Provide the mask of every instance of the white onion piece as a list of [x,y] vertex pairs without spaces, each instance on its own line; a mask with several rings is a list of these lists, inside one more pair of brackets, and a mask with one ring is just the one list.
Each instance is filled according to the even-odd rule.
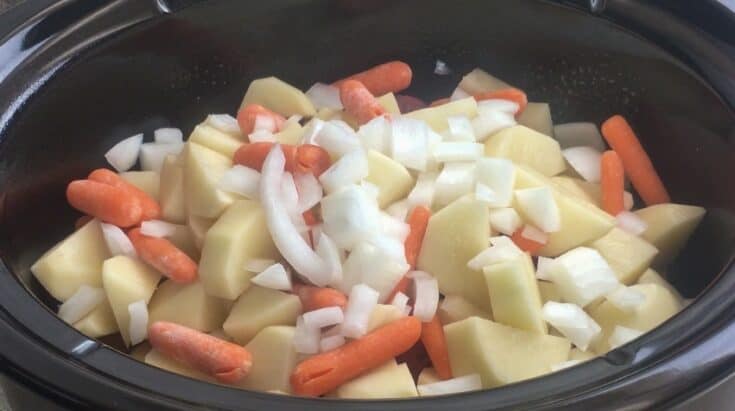
[[405,311],[407,307],[410,309],[410,307],[408,307],[409,297],[405,294],[402,292],[397,292],[390,304],[392,305],[402,312],[406,312]]
[[332,193],[343,187],[359,182],[368,176],[369,171],[366,153],[360,147],[358,149],[345,155],[327,169],[319,178],[319,180],[324,188],[328,193]]
[[614,306],[623,312],[630,313],[634,312],[645,303],[646,297],[644,293],[622,285],[606,295],[606,299]]
[[123,255],[136,258],[137,254],[132,243],[128,237],[119,227],[105,223],[100,223],[104,239],[109,251],[112,256]]
[[493,111],[497,111],[505,113],[510,115],[514,115],[519,110],[520,106],[515,102],[510,100],[502,99],[486,99],[478,102],[478,112]]
[[330,336],[325,336],[321,339],[320,344],[320,348],[321,352],[327,352],[335,349],[345,344],[346,340],[344,336],[340,335],[334,335]]
[[277,142],[275,135],[271,131],[263,129],[255,130],[248,135],[248,141],[251,143],[269,142],[273,143]]
[[178,155],[182,150],[185,144],[181,143],[168,143],[164,144],[154,143],[143,143],[140,148],[140,155],[141,169],[145,171],[151,171],[160,172],[165,159],[169,154]]
[[450,101],[454,101],[463,99],[472,96],[458,86],[453,92],[450,97]]
[[602,153],[594,148],[585,146],[563,149],[562,154],[566,160],[579,175],[587,181],[593,183],[600,183],[600,166]]
[[343,336],[351,338],[359,338],[366,334],[370,314],[378,303],[379,293],[365,284],[359,284],[352,287],[348,300],[344,315],[344,320],[341,325],[341,331]]
[[407,197],[407,207],[410,209],[416,206],[425,206],[431,208],[434,198],[436,187],[436,180],[438,177],[438,173],[432,172],[419,173],[416,183],[414,187]]
[[558,232],[561,228],[561,221],[560,212],[553,195],[552,190],[548,187],[538,187],[518,190],[515,191],[515,197],[519,207],[527,218],[537,227],[547,233]]
[[551,367],[551,372],[555,372],[578,365],[583,361],[580,360],[570,360],[555,364],[554,363]]
[[551,278],[549,272],[551,266],[554,262],[554,259],[541,256],[539,256],[537,260],[536,277],[538,280],[551,281]]
[[147,337],[149,314],[145,300],[140,300],[127,305],[128,313],[130,317],[129,326],[129,333],[130,345],[133,346],[143,342]]
[[336,306],[334,307],[328,307],[315,310],[304,313],[303,316],[305,326],[309,328],[323,328],[343,323],[344,318],[344,314],[341,308]]
[[292,289],[292,283],[290,274],[279,262],[266,268],[250,280],[253,283],[262,287],[278,290],[289,291]]
[[315,144],[316,137],[320,132],[325,123],[324,121],[318,118],[312,118],[305,126],[303,136],[302,134],[301,144]]
[[356,185],[351,185],[335,192],[323,198],[321,204],[323,227],[324,232],[330,236],[340,249],[351,250],[359,243],[372,238],[380,226],[379,209],[376,202],[360,187]]
[[505,128],[517,125],[513,115],[504,112],[492,110],[486,110],[481,112],[471,121],[477,141],[484,141],[493,134]]
[[476,180],[475,163],[446,163],[436,180],[434,198],[437,204],[441,205],[445,205],[465,195],[473,192]]
[[290,213],[300,215],[301,213],[298,209],[299,194],[292,174],[289,172],[285,172],[282,177],[281,182],[281,195],[285,206]]
[[384,154],[389,154],[389,141],[391,129],[390,123],[388,121],[384,116],[379,116],[360,126],[357,132],[357,134],[362,145],[366,150],[375,150]]
[[384,253],[387,257],[396,262],[402,264],[406,264],[404,241],[398,239],[398,238],[386,235],[375,235],[369,239],[368,242],[376,247]]
[[493,236],[489,238],[489,244],[492,246],[507,247],[511,247],[519,250],[520,251],[510,237],[506,236],[498,235],[500,236]]
[[330,284],[339,284],[342,280],[343,273],[341,253],[340,251],[332,239],[327,235],[322,232],[316,233],[312,231],[312,235],[317,239],[316,252],[325,262],[331,276]]
[[639,337],[645,333],[638,330],[632,329],[624,326],[616,325],[613,331],[608,340],[609,346],[613,349],[617,348]]
[[542,231],[537,228],[530,225],[526,225],[521,232],[521,237],[522,237],[540,244],[546,244],[548,241],[548,234]]
[[516,210],[512,208],[499,208],[490,210],[489,217],[490,224],[493,229],[503,234],[510,236],[522,226],[522,221]]
[[169,237],[173,235],[177,232],[178,226],[161,220],[149,220],[141,222],[140,230],[141,234],[152,237],[160,238]]
[[437,59],[435,63],[434,74],[441,75],[448,75],[452,73],[452,71],[444,61],[440,60]]
[[428,152],[429,154],[427,159],[425,172],[433,171],[437,172],[440,170],[442,163],[438,162],[434,157],[432,151],[435,146],[443,141],[443,136],[429,128],[427,131],[428,139]]
[[549,301],[544,304],[542,311],[542,315],[543,319],[555,328],[581,350],[586,351],[591,342],[601,334],[601,327],[581,308],[574,304],[568,304]]
[[626,191],[624,191],[624,206],[625,210],[629,211],[633,209],[634,205],[634,200],[633,196],[630,192]]
[[439,162],[475,161],[484,155],[484,145],[472,142],[442,142],[433,146],[432,151],[435,160]]
[[116,171],[121,172],[126,171],[133,167],[138,159],[143,139],[143,134],[138,134],[122,140],[116,144],[105,153],[105,158]]
[[262,115],[258,114],[255,118],[253,129],[255,131],[267,131],[271,133],[277,132],[278,126],[275,120],[272,116],[266,115]]
[[325,149],[332,156],[338,158],[362,148],[362,145],[356,133],[351,127],[341,120],[332,120],[325,123],[315,138],[315,143]]
[[284,172],[285,158],[280,145],[276,145],[270,152],[264,162],[261,175],[260,196],[265,215],[268,228],[274,242],[281,254],[295,270],[314,284],[320,286],[324,286],[332,279],[325,262],[313,251],[308,243],[302,238],[297,229],[289,217],[288,213],[281,200],[280,190],[281,186],[280,181]]
[[154,139],[155,143],[170,144],[183,143],[183,134],[181,130],[177,128],[162,128],[154,130]]
[[241,131],[237,119],[228,114],[209,114],[206,119],[206,124],[218,130],[227,134],[236,135],[240,135]]
[[639,235],[646,231],[648,227],[647,223],[635,214],[629,211],[623,211],[616,216],[617,226],[623,230],[633,235]]
[[478,390],[482,389],[482,382],[479,374],[472,374],[428,384],[417,385],[417,389],[420,396],[434,396],[451,394]]
[[385,212],[392,217],[400,221],[405,221],[408,214],[409,208],[408,201],[404,199],[405,200],[398,201],[392,204],[385,209]]
[[367,196],[377,203],[380,192],[380,188],[376,185],[366,180],[360,181],[360,186]]
[[390,156],[396,161],[411,169],[419,171],[425,171],[430,154],[429,149],[429,130],[428,125],[424,122],[419,120],[403,117],[399,117],[392,120],[391,124],[390,141]]
[[606,150],[606,145],[601,135],[597,125],[593,123],[585,123],[580,122],[574,123],[558,124],[554,126],[553,135],[563,149],[566,148],[580,146],[588,146],[596,149],[601,152]]
[[415,271],[409,274],[413,277],[414,304],[413,309],[413,314],[423,322],[430,322],[434,316],[438,307],[439,297],[438,281],[426,273],[426,275],[417,275]]
[[381,223],[383,235],[384,234],[395,239],[403,243],[410,232],[410,226],[403,221],[395,218],[386,213],[382,212],[380,218],[381,216]]
[[221,190],[238,194],[251,199],[257,199],[258,197],[260,180],[261,176],[259,172],[253,169],[240,165],[235,165],[224,173],[218,182],[218,186]]
[[515,166],[510,160],[499,158],[486,158],[479,159],[476,163],[476,177],[478,182],[483,184],[492,189],[496,196],[496,200],[488,205],[493,208],[506,207],[510,207],[513,197],[513,189],[515,184],[516,174]]
[[481,201],[485,203],[490,204],[497,201],[497,196],[491,188],[484,184],[478,182],[475,186],[475,199]]
[[72,296],[59,306],[58,315],[61,319],[69,324],[75,323],[83,318],[97,307],[101,303],[106,299],[106,295],[103,289],[86,285],[81,285]]
[[296,352],[306,354],[315,354],[319,352],[321,335],[319,328],[309,327],[306,326],[303,316],[299,316],[297,319],[296,328],[294,335],[293,342],[294,348]]
[[478,271],[489,265],[497,263],[517,259],[523,252],[511,241],[509,245],[508,243],[494,245],[482,251],[468,261],[467,265],[470,269]]
[[361,283],[368,286],[379,293],[379,299],[381,303],[386,300],[391,292],[410,267],[405,261],[405,255],[401,257],[404,261],[397,260],[395,255],[391,255],[386,252],[385,247],[381,248],[366,242],[357,245],[345,260],[343,267],[343,281],[337,286],[342,292],[349,293],[354,286]]
[[597,250],[585,247],[579,247],[569,251],[555,259],[548,272],[551,279],[555,284],[559,292],[564,300],[584,307],[607,294],[619,286],[619,282],[614,272]]
[[305,94],[313,104],[316,109],[327,108],[338,109],[342,109],[343,107],[340,97],[340,92],[338,87],[317,82],[308,89]]
[[476,140],[472,124],[468,118],[463,116],[453,116],[448,118],[447,117],[448,127],[448,136],[451,141],[456,141],[475,142]]
[[298,173],[293,177],[298,193],[298,210],[303,213],[304,212],[311,209],[319,203],[323,197],[323,190],[321,185],[315,176],[310,173]]
[[245,264],[244,269],[249,272],[255,273],[259,273],[263,271],[277,262],[270,259],[249,259]]

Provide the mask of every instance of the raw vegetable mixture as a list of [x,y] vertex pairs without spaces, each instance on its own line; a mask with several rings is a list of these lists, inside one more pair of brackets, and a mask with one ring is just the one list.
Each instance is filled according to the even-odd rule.
[[[490,388],[550,373],[602,355],[654,328],[682,309],[682,298],[653,267],[663,270],[684,246],[706,211],[700,207],[674,204],[630,124],[617,114],[598,127],[590,123],[552,124],[548,104],[528,102],[526,94],[477,68],[465,76],[451,97],[427,105],[419,99],[397,93],[409,87],[413,73],[407,64],[395,60],[331,84],[316,83],[305,93],[273,76],[252,81],[236,116],[210,114],[184,142],[180,129],[155,129],[153,142],[144,143],[142,134],[120,141],[104,155],[113,169],[95,169],[84,179],[70,182],[66,193],[69,203],[82,213],[76,231],[42,256],[30,269],[39,281],[60,302],[59,317],[91,338],[119,333],[132,356],[151,365],[205,381],[289,395],[349,398],[387,398],[428,396]],[[626,178],[645,206],[635,211]],[[143,171],[128,171],[138,163]]]

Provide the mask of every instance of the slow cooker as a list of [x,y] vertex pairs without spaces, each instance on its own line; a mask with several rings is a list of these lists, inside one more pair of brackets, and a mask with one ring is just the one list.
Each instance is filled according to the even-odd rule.
[[[729,189],[735,169],[735,6],[727,0],[554,0],[310,0],[247,1],[237,0],[29,0],[0,17],[0,361],[6,391],[17,409],[173,410],[186,409],[372,410],[609,409],[673,408],[684,403],[702,410],[732,408],[733,401],[688,403],[702,393],[715,391],[735,370],[735,268],[731,265],[735,244],[735,190]],[[102,154],[112,143],[137,132],[172,125],[188,131],[209,112],[233,112],[251,79],[275,74],[304,89],[316,80],[334,79],[390,59],[406,60],[414,69],[414,83],[408,92],[428,101],[449,95],[463,74],[477,66],[526,90],[532,100],[550,102],[555,122],[590,120],[599,122],[614,112],[626,115],[636,127],[676,202],[704,205],[709,212],[684,251],[666,273],[669,279],[691,303],[680,314],[641,338],[593,361],[555,374],[491,390],[426,399],[391,401],[337,401],[278,396],[201,383],[145,365],[116,350],[114,342],[90,340],[54,316],[56,305],[29,273],[30,263],[72,228],[74,214],[64,201],[65,183],[103,164]],[[453,74],[439,77],[432,72],[437,59],[447,63]]]

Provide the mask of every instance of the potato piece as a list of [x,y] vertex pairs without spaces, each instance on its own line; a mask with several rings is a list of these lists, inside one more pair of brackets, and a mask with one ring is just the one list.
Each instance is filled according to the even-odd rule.
[[200,281],[189,284],[179,284],[169,280],[162,283],[158,288],[151,299],[148,307],[150,324],[159,321],[167,321],[175,323],[207,333],[220,328],[228,314],[229,302],[206,294],[203,286]]
[[649,268],[640,276],[637,283],[640,284],[656,284],[661,286],[665,288],[671,292],[675,296],[679,302],[683,302],[683,298],[677,289],[662,276],[657,272],[653,269]]
[[159,201],[159,196],[160,176],[157,172],[151,171],[129,171],[118,174],[123,179],[145,192],[152,198],[157,201]]
[[549,301],[559,302],[563,302],[561,294],[555,284],[549,281],[545,281],[537,280],[537,284],[543,305],[544,304]]
[[523,254],[522,256],[513,260],[490,265],[483,268],[485,278],[490,297],[493,315],[496,322],[520,329],[546,334],[548,329],[542,317],[542,302],[537,284],[533,262],[529,254]]
[[483,388],[491,388],[539,376],[550,372],[550,366],[568,360],[571,342],[563,338],[521,330],[476,317],[472,317],[467,319],[447,325],[444,328],[453,376],[461,376],[476,373],[481,376]]
[[417,385],[424,385],[442,381],[442,380],[438,375],[433,367],[427,367],[422,370],[417,379]]
[[388,93],[384,95],[377,98],[378,102],[388,113],[393,114],[401,114],[397,101],[393,93]]
[[187,224],[193,237],[196,246],[200,251],[203,246],[205,237],[207,232],[214,224],[218,220],[190,215],[187,218]]
[[465,196],[453,202],[435,214],[430,218],[417,263],[418,269],[431,273],[438,281],[440,290],[444,294],[454,294],[462,296],[482,310],[490,310],[490,303],[484,276],[482,272],[473,270],[467,267],[467,262],[488,247],[489,223],[489,208],[482,202]]
[[282,144],[299,145],[305,130],[298,122],[291,123],[282,130],[274,135],[276,141]]
[[553,124],[549,104],[545,103],[529,102],[525,110],[517,119],[518,123],[529,128],[539,132],[547,136],[553,137]]
[[704,216],[706,210],[701,207],[669,203],[655,205],[635,211],[635,214],[646,222],[649,227],[642,233],[641,237],[659,249],[659,254],[653,264],[658,267],[664,266],[672,261],[684,247],[690,236],[694,231]]
[[239,388],[261,391],[279,390],[285,393],[291,393],[290,376],[300,359],[293,346],[295,327],[289,326],[268,326],[260,331],[245,347],[252,355],[254,359],[250,374],[237,384]]
[[164,355],[155,349],[151,349],[145,356],[144,361],[145,363],[165,370],[177,374],[191,378],[211,383],[218,383],[214,378],[209,376],[182,363],[180,363]]
[[462,297],[458,295],[446,295],[444,299],[440,302],[437,313],[442,324],[444,325],[463,320],[470,317],[475,316],[485,319],[492,320],[492,314],[488,311],[479,308]]
[[623,283],[627,285],[635,283],[640,275],[647,269],[658,252],[656,248],[647,242],[631,234],[616,227],[614,228],[604,236],[591,243],[590,247],[595,249],[603,256],[615,273],[618,279]]
[[489,74],[483,70],[478,68],[476,68],[463,77],[459,84],[460,88],[469,94],[473,95],[485,92],[498,90],[512,87],[507,83]]
[[30,270],[45,289],[56,299],[62,302],[71,297],[81,285],[87,285],[99,288],[102,284],[101,272],[103,263],[110,255],[98,220],[92,220],[53,247],[45,253],[31,266]]
[[414,179],[405,167],[399,163],[381,153],[374,150],[369,150],[367,154],[369,173],[366,180],[379,188],[378,202],[380,207],[383,208],[405,197],[412,188],[415,182]]
[[135,359],[141,362],[145,362],[145,358],[152,349],[151,345],[147,342],[143,342],[135,346],[131,351],[129,355]]
[[194,260],[198,261],[200,256],[200,252],[196,242],[196,240],[189,226],[185,225],[175,225],[175,232],[167,238],[178,248]]
[[590,360],[596,358],[596,356],[593,352],[589,351],[583,351],[575,347],[571,349],[569,360],[571,360],[582,361],[582,362]]
[[599,184],[591,183],[578,178],[566,176],[555,176],[550,179],[554,185],[560,192],[588,202],[600,208],[601,200],[601,188]]
[[174,223],[186,223],[186,206],[184,192],[184,169],[182,165],[178,164],[178,156],[170,155],[165,158],[161,171],[160,178],[159,202],[161,209],[162,219]]
[[389,304],[377,304],[371,313],[368,322],[367,331],[368,333],[378,328],[393,322],[405,316],[404,313],[394,306]]
[[563,172],[566,168],[566,163],[562,155],[559,144],[553,138],[521,125],[517,125],[502,130],[490,136],[485,143],[485,156],[508,158],[518,164],[526,165],[547,176],[552,176]]
[[152,296],[160,279],[161,275],[151,267],[136,259],[121,255],[104,260],[102,270],[102,282],[119,329],[121,335],[126,345],[130,346],[129,331],[129,324],[130,318],[128,310],[129,304],[142,300],[148,303]]
[[590,315],[602,328],[601,336],[592,344],[592,350],[599,355],[604,354],[611,349],[608,340],[617,324],[622,326],[643,332],[648,332],[674,315],[681,309],[681,305],[674,295],[667,289],[657,284],[632,285],[630,288],[645,295],[645,302],[633,312],[629,313],[620,310],[608,301],[604,301],[596,307],[590,310]]
[[251,81],[241,104],[240,109],[249,104],[259,104],[286,117],[293,115],[299,115],[309,117],[315,116],[316,111],[312,103],[302,91],[291,85],[275,77],[267,77]]
[[184,169],[184,184],[185,200],[189,214],[207,218],[217,218],[234,200],[234,196],[218,188],[219,182],[223,174],[232,167],[232,162],[230,158],[210,149],[195,143],[187,143],[186,158],[186,165]]
[[246,344],[259,332],[266,327],[274,325],[295,325],[297,316],[301,314],[302,310],[300,299],[295,295],[275,290],[257,286],[252,286],[237,299],[223,325],[224,331],[236,341],[241,344]]
[[393,398],[404,398],[417,397],[418,393],[407,364],[397,364],[394,358],[385,364],[341,385],[335,392],[337,398],[368,399]]
[[464,116],[470,118],[477,116],[477,102],[471,97],[462,99],[437,106],[421,109],[405,114],[406,117],[424,121],[436,132],[442,132],[448,128],[447,118],[455,116]]
[[263,210],[258,201],[248,200],[240,200],[231,205],[227,210],[207,232],[205,238],[198,270],[200,278],[208,294],[225,299],[234,300],[245,290],[249,287],[252,274],[245,269],[245,264],[249,259],[256,258],[277,260],[279,254],[268,231]]
[[228,158],[232,158],[237,149],[244,144],[244,141],[230,134],[225,133],[204,123],[201,123],[195,127],[188,140],[191,143],[195,143],[215,151],[223,155]]
[[73,324],[73,327],[90,338],[97,338],[109,335],[119,331],[112,309],[108,301],[105,300],[88,314],[77,322]]
[[234,342],[234,340],[228,335],[225,332],[222,328],[220,328],[215,330],[208,333],[210,335],[229,342]]

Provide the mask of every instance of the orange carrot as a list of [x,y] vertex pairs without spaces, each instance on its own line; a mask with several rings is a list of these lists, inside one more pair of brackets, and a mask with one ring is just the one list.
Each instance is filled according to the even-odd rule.
[[626,120],[621,115],[616,115],[606,120],[602,125],[601,130],[605,139],[611,147],[619,156],[625,171],[637,191],[647,206],[670,202],[670,197],[665,188],[651,161],[634,132]]
[[412,79],[412,71],[409,65],[400,61],[392,61],[374,67],[341,80],[334,83],[334,86],[341,87],[341,84],[348,80],[356,80],[361,82],[373,95],[380,96],[391,92],[395,93],[403,90],[409,87]]
[[106,184],[123,189],[139,199],[142,209],[142,220],[150,220],[159,218],[161,215],[161,209],[159,204],[145,192],[134,185],[125,180],[116,173],[108,169],[101,168],[95,170],[88,175],[88,179],[97,182]]
[[[313,173],[318,178],[331,164],[331,159],[327,151],[318,146],[306,144],[297,147],[292,145],[284,144],[280,144],[286,159],[285,170],[291,172]],[[259,171],[262,169],[263,162],[275,143],[270,142],[245,143],[234,153],[233,162]]]
[[382,116],[387,113],[375,97],[363,84],[356,80],[345,80],[340,85],[340,98],[346,112],[354,116],[359,124],[364,124],[376,117]]
[[79,229],[85,225],[94,218],[88,215],[84,215],[80,217],[75,221],[75,229]]
[[157,321],[150,326],[148,332],[148,340],[152,347],[164,355],[213,377],[223,383],[232,384],[238,382],[249,374],[252,364],[252,355],[243,347],[193,329],[169,322]]
[[453,378],[449,360],[449,356],[442,324],[436,314],[430,322],[422,323],[421,340],[439,377],[444,380]]
[[318,177],[331,166],[331,158],[328,152],[323,148],[319,146],[308,144],[302,144],[297,147],[296,154],[296,164],[294,165],[294,169],[299,172],[306,173],[311,173],[315,176]]
[[86,180],[74,180],[68,186],[66,192],[67,199],[71,206],[80,211],[108,223],[123,227],[129,227],[141,223],[142,209],[139,199],[123,189],[94,181]]
[[434,107],[449,103],[450,101],[451,103],[451,99],[447,97],[448,98],[444,98],[438,99],[430,103],[429,107]]
[[603,153],[601,160],[601,202],[603,210],[614,216],[615,216],[624,210],[624,167],[619,155],[614,151],[610,150]]
[[257,104],[248,104],[237,113],[237,120],[242,134],[247,136],[255,130],[256,121],[259,116],[267,119],[271,119],[273,122],[274,129],[269,131],[276,132],[281,130],[286,120],[283,116]]
[[329,307],[335,307],[345,308],[347,301],[347,297],[341,292],[335,289],[326,287],[320,287],[298,284],[294,284],[294,292],[300,299],[302,303],[303,311],[306,312]]
[[528,103],[528,101],[526,93],[519,89],[515,88],[509,88],[476,94],[474,98],[478,101],[493,99],[509,100],[518,104],[519,108],[514,115],[519,116],[524,111]]
[[292,388],[295,394],[307,396],[317,396],[325,394],[335,389],[344,383],[362,374],[383,364],[387,361],[408,350],[419,340],[421,333],[421,322],[415,317],[404,317],[377,329],[357,340],[352,341],[334,350],[313,356],[297,365],[290,378]]
[[531,239],[527,238],[522,235],[523,227],[521,227],[512,234],[511,239],[515,244],[518,248],[531,254],[532,255],[537,255],[539,251],[543,248],[545,244],[537,242]]
[[136,251],[141,259],[169,278],[173,281],[179,283],[189,283],[194,282],[197,278],[197,264],[186,254],[167,239],[147,236],[142,234],[139,227],[131,230],[127,233]]
[[410,231],[405,241],[405,253],[406,259],[411,268],[411,269],[415,268],[418,257],[431,214],[431,210],[424,206],[416,206],[409,215],[407,223],[410,227]]

